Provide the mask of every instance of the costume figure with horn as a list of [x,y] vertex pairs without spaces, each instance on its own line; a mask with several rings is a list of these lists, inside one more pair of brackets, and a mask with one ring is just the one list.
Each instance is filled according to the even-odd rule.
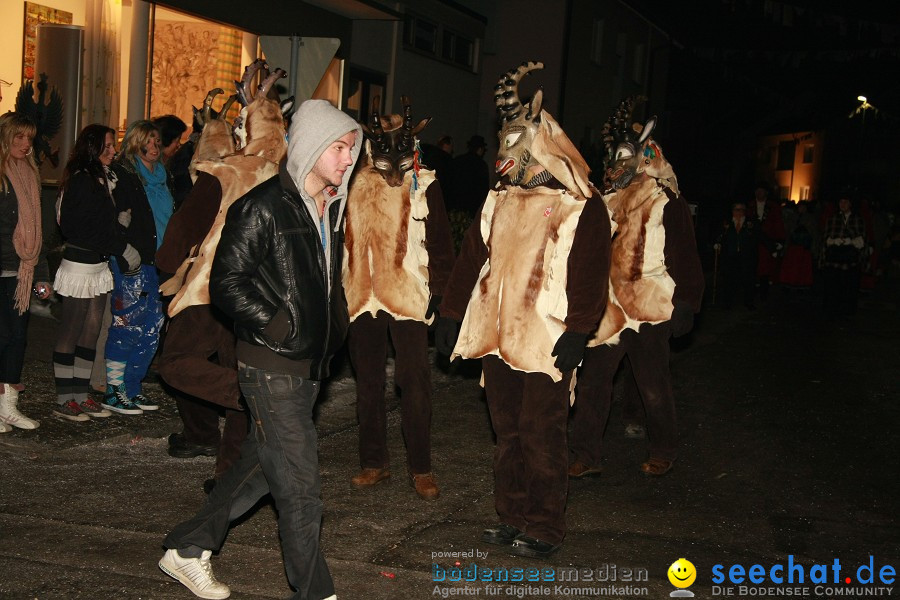
[[611,230],[607,209],[588,179],[589,168],[568,137],[542,105],[543,95],[540,88],[529,102],[518,99],[519,79],[544,65],[530,61],[504,74],[495,89],[502,129],[499,133],[500,149],[495,166],[501,181],[487,196],[478,217],[468,231],[441,304],[436,343],[441,352],[465,358],[482,358],[483,380],[497,445],[494,453],[495,507],[501,522],[483,532],[481,540],[504,546],[514,555],[545,558],[558,548],[566,534],[565,511],[567,492],[567,420],[575,367],[580,363],[588,337],[600,320],[606,301]]
[[385,394],[385,366],[389,338],[395,350],[395,384],[400,388],[401,426],[407,449],[407,470],[417,494],[426,499],[436,499],[440,493],[431,468],[431,384],[427,350],[429,329],[454,262],[454,251],[443,196],[433,171],[420,168],[417,136],[431,119],[423,119],[413,126],[410,99],[402,96],[403,114],[380,115],[380,97],[375,97],[370,125],[363,128],[366,136],[366,156],[352,181],[347,201],[343,284],[349,309],[348,350],[357,379],[357,405],[360,428],[359,448],[361,472],[351,480],[358,486],[374,485],[390,476],[387,444]]
[[[157,265],[161,271],[170,275],[159,288],[164,296],[172,298],[168,308],[170,320],[159,364],[160,375],[176,392],[175,397],[184,426],[183,432],[169,437],[169,455],[186,458],[203,454],[217,456],[214,478],[204,485],[208,490],[238,458],[241,445],[247,434],[248,422],[241,401],[235,351],[236,342],[231,321],[210,303],[209,274],[228,208],[251,189],[276,174],[286,150],[284,122],[279,102],[268,96],[276,81],[286,74],[281,68],[270,74],[261,59],[246,68],[238,88],[243,92],[229,99],[217,117],[212,116],[211,101],[222,89],[211,90],[200,116],[203,128],[191,167],[195,183],[183,204],[171,218],[164,242],[157,254]],[[248,143],[236,152],[231,129],[223,117],[235,97],[248,99],[245,118],[253,131]],[[250,88],[252,80],[262,71],[255,97]],[[226,428],[219,434],[219,414],[224,410]]]
[[632,121],[635,98],[624,100],[602,130],[606,149],[603,199],[608,206],[617,232],[612,242],[608,303],[599,327],[589,342],[578,382],[570,443],[574,458],[568,472],[574,478],[600,473],[602,440],[610,410],[614,374],[624,356],[628,355],[646,415],[646,430],[650,446],[650,458],[641,465],[641,472],[650,475],[662,475],[670,470],[677,454],[677,438],[674,399],[669,368],[669,337],[687,334],[693,326],[694,314],[700,310],[704,284],[689,207],[679,191],[675,173],[651,135],[656,123],[655,116],[642,125]]

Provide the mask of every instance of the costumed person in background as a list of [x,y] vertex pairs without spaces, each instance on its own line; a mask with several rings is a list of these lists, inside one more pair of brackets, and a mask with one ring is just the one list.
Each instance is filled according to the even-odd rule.
[[845,316],[853,314],[856,310],[860,279],[860,270],[861,250],[866,247],[865,236],[865,225],[861,216],[853,211],[851,200],[843,196],[838,203],[838,211],[828,219],[824,235],[824,247],[821,261],[824,285],[824,307],[829,316]]
[[502,126],[496,170],[502,181],[488,193],[479,216],[468,230],[442,301],[435,342],[439,351],[452,357],[482,358],[483,381],[496,441],[493,464],[495,505],[500,523],[483,531],[482,541],[503,546],[512,554],[543,559],[558,549],[566,533],[565,509],[567,494],[567,422],[574,372],[582,358],[587,340],[597,326],[606,303],[609,258],[610,222],[606,207],[589,180],[588,166],[553,117],[542,108],[543,93],[540,88],[529,102],[519,101],[518,81],[531,70],[543,68],[542,63],[529,62],[504,74],[494,90]]
[[813,284],[813,258],[817,252],[817,238],[818,229],[815,216],[809,210],[809,201],[799,201],[796,207],[796,215],[792,224],[787,228],[787,244],[779,275],[780,283],[794,289],[809,289]]
[[714,246],[715,250],[721,254],[722,291],[719,295],[719,302],[723,308],[731,308],[735,296],[740,292],[745,307],[749,309],[755,308],[754,302],[757,260],[758,262],[758,221],[746,217],[746,205],[742,202],[735,202],[731,209],[731,218],[723,222],[723,231],[718,237]]
[[646,475],[662,475],[670,471],[677,456],[677,430],[669,361],[669,337],[685,335],[693,328],[694,314],[700,310],[705,282],[699,258],[689,206],[679,192],[676,176],[651,134],[657,122],[654,116],[643,125],[631,122],[636,97],[624,100],[602,129],[607,152],[603,200],[607,203],[617,230],[611,249],[609,300],[598,330],[589,342],[577,386],[570,445],[574,459],[568,470],[571,478],[595,474],[601,471],[602,441],[610,413],[614,376],[623,356],[627,355],[644,406],[646,435],[649,441],[649,457],[639,468]]
[[57,201],[57,220],[65,242],[62,259],[54,281],[57,294],[63,297],[62,309],[53,356],[57,403],[52,414],[73,421],[88,421],[89,417],[104,418],[113,414],[89,396],[91,372],[96,355],[96,345],[107,304],[108,292],[113,289],[113,280],[108,263],[110,256],[121,256],[135,268],[141,263],[137,250],[126,241],[126,230],[131,220],[131,213],[117,210],[112,194],[117,181],[110,167],[115,155],[115,130],[104,125],[92,124],[84,128],[76,140],[64,172]]
[[173,210],[170,176],[160,161],[161,154],[159,130],[150,120],[139,120],[129,126],[124,137],[120,155],[112,166],[118,181],[113,194],[118,209],[130,212],[131,220],[126,232],[126,240],[141,256],[136,266],[124,257],[114,257],[109,261],[115,285],[110,299],[112,319],[105,348],[107,375],[107,392],[102,405],[118,414],[135,415],[158,409],[158,405],[142,394],[142,382],[156,352],[164,319],[155,260],[156,251],[163,240],[165,229]]
[[778,275],[784,243],[786,237],[781,205],[776,201],[769,198],[769,188],[764,184],[758,184],[754,193],[755,201],[750,204],[748,218],[758,221],[758,257],[756,275],[756,283],[759,288],[759,297],[762,302],[767,301],[770,284],[778,281]]
[[[256,185],[275,175],[286,148],[284,142],[284,121],[274,88],[275,81],[286,74],[280,68],[264,78],[254,98],[251,82],[258,72],[266,67],[261,59],[246,68],[236,96],[248,100],[243,122],[251,136],[246,139],[247,146],[234,153],[231,128],[223,118],[233,100],[229,100],[216,119],[207,105],[200,117],[204,124],[192,169],[197,174],[194,186],[181,208],[171,218],[164,243],[157,255],[157,264],[161,271],[176,274],[164,282],[160,289],[164,296],[171,297],[166,343],[159,360],[162,379],[175,390],[175,398],[184,427],[182,432],[170,434],[168,452],[172,457],[187,458],[203,454],[217,456],[214,477],[203,484],[207,493],[237,459],[248,430],[248,416],[243,409],[238,381],[233,323],[210,303],[209,274],[229,206]],[[220,433],[219,417],[224,412],[224,429]]]
[[349,310],[348,351],[356,375],[359,436],[360,473],[351,479],[356,486],[371,486],[390,476],[385,403],[385,368],[389,339],[395,351],[394,381],[400,390],[401,427],[407,450],[407,470],[417,494],[424,499],[436,499],[440,492],[431,469],[431,384],[428,354],[428,326],[433,320],[454,261],[453,245],[440,186],[433,171],[420,168],[417,136],[431,119],[423,119],[413,127],[409,98],[401,97],[404,113],[380,116],[380,97],[375,96],[370,126],[366,128],[366,157],[352,181],[348,195],[343,272],[343,284]]
[[195,162],[195,153],[203,130],[206,123],[219,119],[221,111],[222,118],[234,102],[229,99],[221,109],[218,113],[210,107],[216,95],[225,93],[220,87],[209,91],[200,109],[192,106],[192,130],[188,138],[175,152],[167,164],[173,178],[173,192],[174,208],[176,212],[192,189],[196,175],[192,167]]
[[0,433],[10,432],[11,428],[34,429],[39,426],[39,421],[26,417],[18,408],[19,394],[24,388],[21,381],[27,337],[30,304],[32,293],[42,300],[49,298],[53,291],[49,281],[49,269],[43,249],[40,194],[41,190],[40,176],[34,158],[33,142],[37,127],[29,117],[10,111],[0,117],[0,291],[0,402]]

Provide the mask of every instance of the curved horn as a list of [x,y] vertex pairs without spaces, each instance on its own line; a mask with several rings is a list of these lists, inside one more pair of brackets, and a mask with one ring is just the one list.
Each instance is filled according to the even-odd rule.
[[252,64],[246,66],[241,81],[236,83],[236,91],[238,98],[242,105],[247,106],[253,99],[250,90],[250,83],[258,71],[265,65],[265,61],[260,58],[256,58]]
[[494,100],[500,114],[501,121],[508,121],[516,119],[521,112],[522,104],[518,94],[518,84],[522,77],[533,70],[538,70],[544,67],[543,62],[527,61],[515,69],[511,69],[500,78],[495,88]]
[[375,143],[380,149],[384,149],[384,131],[381,123],[380,112],[380,96],[376,95],[373,99],[371,122],[371,128]]
[[237,99],[237,94],[232,94],[225,102],[220,110],[219,114],[219,118],[224,119],[227,113],[238,98]]
[[401,103],[403,107],[403,123],[402,146],[399,150],[405,150],[411,147],[412,143],[412,132],[411,103],[408,96],[401,96]]
[[206,99],[204,101],[203,107],[200,114],[200,121],[204,124],[210,120],[210,113],[213,100],[219,94],[223,94],[224,90],[221,88],[214,88],[208,92]]
[[256,96],[266,96],[274,84],[278,79],[286,77],[286,72],[280,68],[276,68],[275,72],[268,75],[264,81],[260,85]]

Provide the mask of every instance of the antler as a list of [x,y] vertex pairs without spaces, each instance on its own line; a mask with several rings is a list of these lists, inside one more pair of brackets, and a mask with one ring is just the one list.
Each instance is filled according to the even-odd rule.
[[258,71],[266,67],[266,63],[262,58],[257,58],[249,65],[245,67],[243,76],[240,82],[235,81],[236,87],[236,92],[239,100],[243,106],[249,105],[253,98],[250,93],[250,83]]
[[231,107],[237,100],[237,94],[231,94],[223,105],[219,112],[220,118],[224,118],[224,117]]
[[602,140],[606,148],[607,152],[611,156],[614,151],[614,147],[618,140],[626,139],[632,118],[633,109],[639,103],[646,100],[646,97],[638,95],[625,98],[620,104],[604,125],[601,131]]
[[544,67],[543,62],[528,61],[516,68],[508,71],[500,78],[495,88],[494,99],[500,115],[501,121],[510,121],[516,119],[520,114],[522,104],[518,94],[518,84],[522,77],[533,70],[538,70]]
[[257,92],[257,96],[260,95],[266,96],[269,92],[270,89],[278,79],[286,77],[287,73],[281,68],[276,68],[275,72],[267,75],[264,81],[260,84]]
[[385,149],[384,131],[382,127],[380,115],[380,96],[376,95],[373,99],[371,123],[371,129],[374,136],[374,143],[381,149]]
[[405,151],[410,148],[412,141],[412,134],[411,103],[408,96],[401,96],[401,103],[403,107],[403,128],[402,141],[398,148],[401,151]]
[[201,110],[199,119],[202,124],[206,124],[210,119],[211,106],[215,97],[225,91],[221,88],[214,88],[209,91],[205,100],[204,99],[203,107]]

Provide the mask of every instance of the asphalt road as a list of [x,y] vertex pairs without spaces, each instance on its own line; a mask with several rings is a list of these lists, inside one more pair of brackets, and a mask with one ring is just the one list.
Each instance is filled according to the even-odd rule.
[[[606,437],[607,459],[602,477],[571,482],[568,509],[569,533],[561,550],[545,562],[518,558],[479,541],[480,529],[495,522],[490,465],[494,440],[475,368],[434,372],[433,462],[443,494],[435,503],[419,500],[406,480],[398,409],[391,398],[389,428],[394,476],[370,490],[356,490],[348,480],[358,469],[353,377],[345,364],[325,390],[316,413],[325,509],[322,543],[341,600],[407,600],[464,595],[552,599],[666,597],[675,589],[666,575],[672,563],[683,556],[695,566],[697,579],[690,589],[699,598],[772,596],[790,591],[794,597],[899,596],[900,586],[885,582],[900,566],[897,441],[900,320],[896,285],[864,296],[858,315],[839,321],[824,320],[815,297],[804,300],[776,295],[755,311],[705,308],[689,340],[676,344],[672,364],[679,414],[682,452],[674,470],[662,478],[645,478],[637,469],[647,452],[644,440],[625,439],[617,401]],[[42,421],[40,429],[0,434],[0,599],[188,599],[192,594],[158,570],[162,539],[173,525],[194,513],[205,499],[200,485],[213,471],[213,458],[175,459],[166,454],[166,435],[181,428],[174,406],[157,383],[146,390],[163,404],[159,413],[76,424],[50,416],[54,399],[51,358],[56,322],[35,316],[30,327],[22,411]],[[231,586],[236,600],[287,597],[273,505],[265,501],[233,527],[213,565],[218,578]],[[485,569],[502,570],[524,581],[500,583],[484,581]],[[560,582],[562,568],[579,567],[579,582]],[[875,582],[865,583],[870,563]]]

